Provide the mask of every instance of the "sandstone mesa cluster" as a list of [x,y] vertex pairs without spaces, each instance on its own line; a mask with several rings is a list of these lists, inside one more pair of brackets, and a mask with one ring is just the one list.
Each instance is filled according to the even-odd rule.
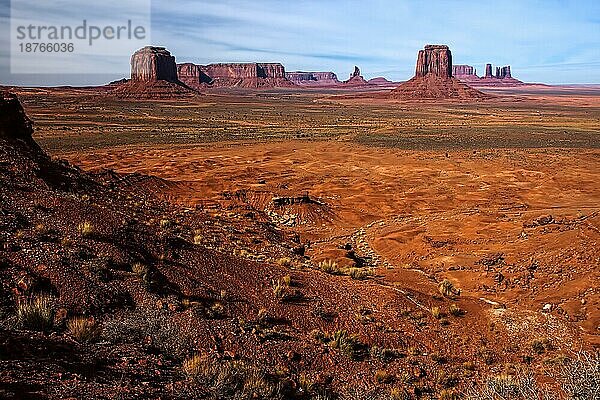
[[[135,52],[131,58],[131,79],[118,82],[115,92],[119,97],[150,98],[160,99],[164,98],[197,96],[204,88],[235,88],[316,87],[352,87],[387,86],[394,84],[381,76],[368,81],[364,79],[357,65],[348,80],[341,82],[334,72],[305,72],[301,71],[287,72],[281,63],[221,63],[202,65],[191,63],[177,64],[174,56],[164,47],[147,46]],[[484,84],[518,84],[522,82],[512,78],[510,66],[497,67],[495,76],[492,76],[492,64],[487,64],[485,77],[479,78],[474,67],[467,65],[453,65],[451,52],[447,45],[428,45],[418,53],[415,76],[392,91],[390,97],[394,98],[423,99],[478,99],[488,97],[464,83]]]

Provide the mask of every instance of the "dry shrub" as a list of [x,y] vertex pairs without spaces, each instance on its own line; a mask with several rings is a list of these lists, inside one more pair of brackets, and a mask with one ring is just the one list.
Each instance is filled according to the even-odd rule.
[[17,325],[25,329],[43,332],[47,332],[53,327],[54,317],[53,298],[44,294],[43,294],[19,301],[17,305]]
[[95,229],[92,223],[88,221],[79,224],[78,227],[78,231],[81,236],[85,238],[88,238],[94,235],[95,231]]
[[452,283],[452,282],[447,279],[445,279],[439,284],[438,289],[441,294],[446,297],[453,298],[459,296],[460,296],[461,291],[455,287]]
[[219,361],[207,355],[195,355],[183,362],[182,369],[189,379],[195,381],[208,389],[212,397],[210,398],[238,398],[242,399],[261,398],[269,398],[277,392],[277,385],[268,381],[264,372],[258,368],[237,360],[233,361]]
[[88,318],[84,317],[77,317],[68,321],[67,328],[72,337],[76,339],[77,341],[85,343],[93,342],[99,339],[101,335],[102,330],[101,326],[97,323],[93,317]]

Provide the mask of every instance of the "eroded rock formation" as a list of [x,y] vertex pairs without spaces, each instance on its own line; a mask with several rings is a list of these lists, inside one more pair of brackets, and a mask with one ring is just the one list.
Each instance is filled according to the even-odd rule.
[[490,63],[486,64],[485,73],[485,78],[491,78],[493,77],[492,72],[492,64],[488,64]]
[[350,74],[350,76],[348,80],[343,82],[346,85],[351,85],[355,86],[362,85],[368,85],[368,83],[363,77],[361,74],[360,68],[357,66],[354,67],[354,72]]
[[132,81],[153,81],[162,80],[172,82],[178,82],[177,71],[175,57],[167,50],[163,47],[146,46],[133,54],[131,58],[131,77]]
[[286,78],[292,82],[299,85],[336,85],[340,83],[338,79],[336,74],[332,72],[308,72],[297,71],[286,73]]
[[453,65],[452,70],[452,76],[458,77],[463,76],[474,76],[476,75],[476,71],[474,67],[469,65]]
[[185,84],[194,88],[211,86],[216,87],[241,87],[248,88],[290,86],[294,84],[287,79],[284,66],[279,63],[223,63],[204,65],[198,65],[187,63],[177,65],[179,77]]
[[419,51],[417,61],[415,76],[392,91],[390,95],[392,98],[403,99],[481,99],[489,97],[483,93],[468,86],[452,76],[452,54],[448,47],[444,45],[427,45],[424,49]]
[[177,71],[179,80],[188,86],[192,88],[200,89],[203,85],[212,83],[212,79],[208,76],[201,70],[200,66],[190,63],[186,63],[182,64],[177,64]]
[[0,94],[0,138],[11,140],[21,140],[28,143],[32,141],[33,125],[31,121],[26,115],[16,95],[10,92],[2,91]]
[[133,54],[131,58],[131,80],[123,83],[118,83],[112,93],[121,98],[144,99],[166,99],[196,96],[198,93],[190,87],[179,80],[175,57],[167,50],[163,47],[146,46]]
[[447,45],[427,45],[424,49],[419,51],[417,61],[415,77],[423,77],[430,74],[444,78],[452,77],[452,55]]
[[497,67],[496,70],[496,78],[499,79],[511,78],[512,77],[511,74],[510,66],[505,66],[503,67]]

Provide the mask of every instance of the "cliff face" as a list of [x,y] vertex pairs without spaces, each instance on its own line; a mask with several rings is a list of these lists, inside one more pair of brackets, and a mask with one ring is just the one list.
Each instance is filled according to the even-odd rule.
[[452,77],[452,56],[448,46],[442,45],[427,45],[424,49],[419,51],[417,59],[416,71],[415,76],[418,77],[423,77],[430,74],[444,78]]
[[332,72],[304,72],[298,71],[296,72],[292,72],[286,73],[286,78],[292,82],[296,84],[303,85],[333,85],[341,83],[338,79],[336,74]]
[[212,79],[225,78],[233,79],[256,78],[264,78],[285,79],[285,69],[282,64],[276,63],[222,63],[218,64],[212,64],[204,66],[199,66],[200,70]]
[[177,65],[179,79],[187,85],[194,88],[210,86],[217,87],[239,87],[250,88],[267,87],[290,86],[294,84],[286,78],[285,67],[279,63],[223,63],[204,65],[198,65],[187,63]]
[[132,81],[144,81],[148,82],[162,80],[172,82],[178,82],[177,71],[175,57],[171,55],[169,51],[162,47],[157,47],[147,46],[135,52],[131,58],[131,77]]
[[201,70],[200,66],[190,63],[186,63],[182,64],[177,64],[177,71],[179,80],[188,86],[192,88],[198,89],[204,84],[210,84],[213,80],[208,76]]

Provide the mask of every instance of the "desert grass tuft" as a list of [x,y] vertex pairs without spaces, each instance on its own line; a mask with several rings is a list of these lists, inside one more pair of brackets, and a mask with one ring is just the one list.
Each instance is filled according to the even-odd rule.
[[78,227],[78,231],[81,236],[85,238],[88,238],[94,235],[95,231],[95,229],[92,223],[88,221],[79,224]]
[[49,331],[53,326],[54,319],[53,298],[47,295],[43,294],[31,298],[19,301],[17,305],[17,322],[19,326],[25,329],[44,332]]
[[102,331],[101,326],[97,323],[93,317],[88,318],[84,317],[77,317],[68,321],[67,328],[72,337],[76,339],[78,342],[87,343],[93,342],[99,339],[101,335]]
[[461,291],[454,286],[452,282],[447,279],[446,279],[440,283],[438,287],[439,292],[444,296],[446,297],[453,298],[459,296],[460,296]]

